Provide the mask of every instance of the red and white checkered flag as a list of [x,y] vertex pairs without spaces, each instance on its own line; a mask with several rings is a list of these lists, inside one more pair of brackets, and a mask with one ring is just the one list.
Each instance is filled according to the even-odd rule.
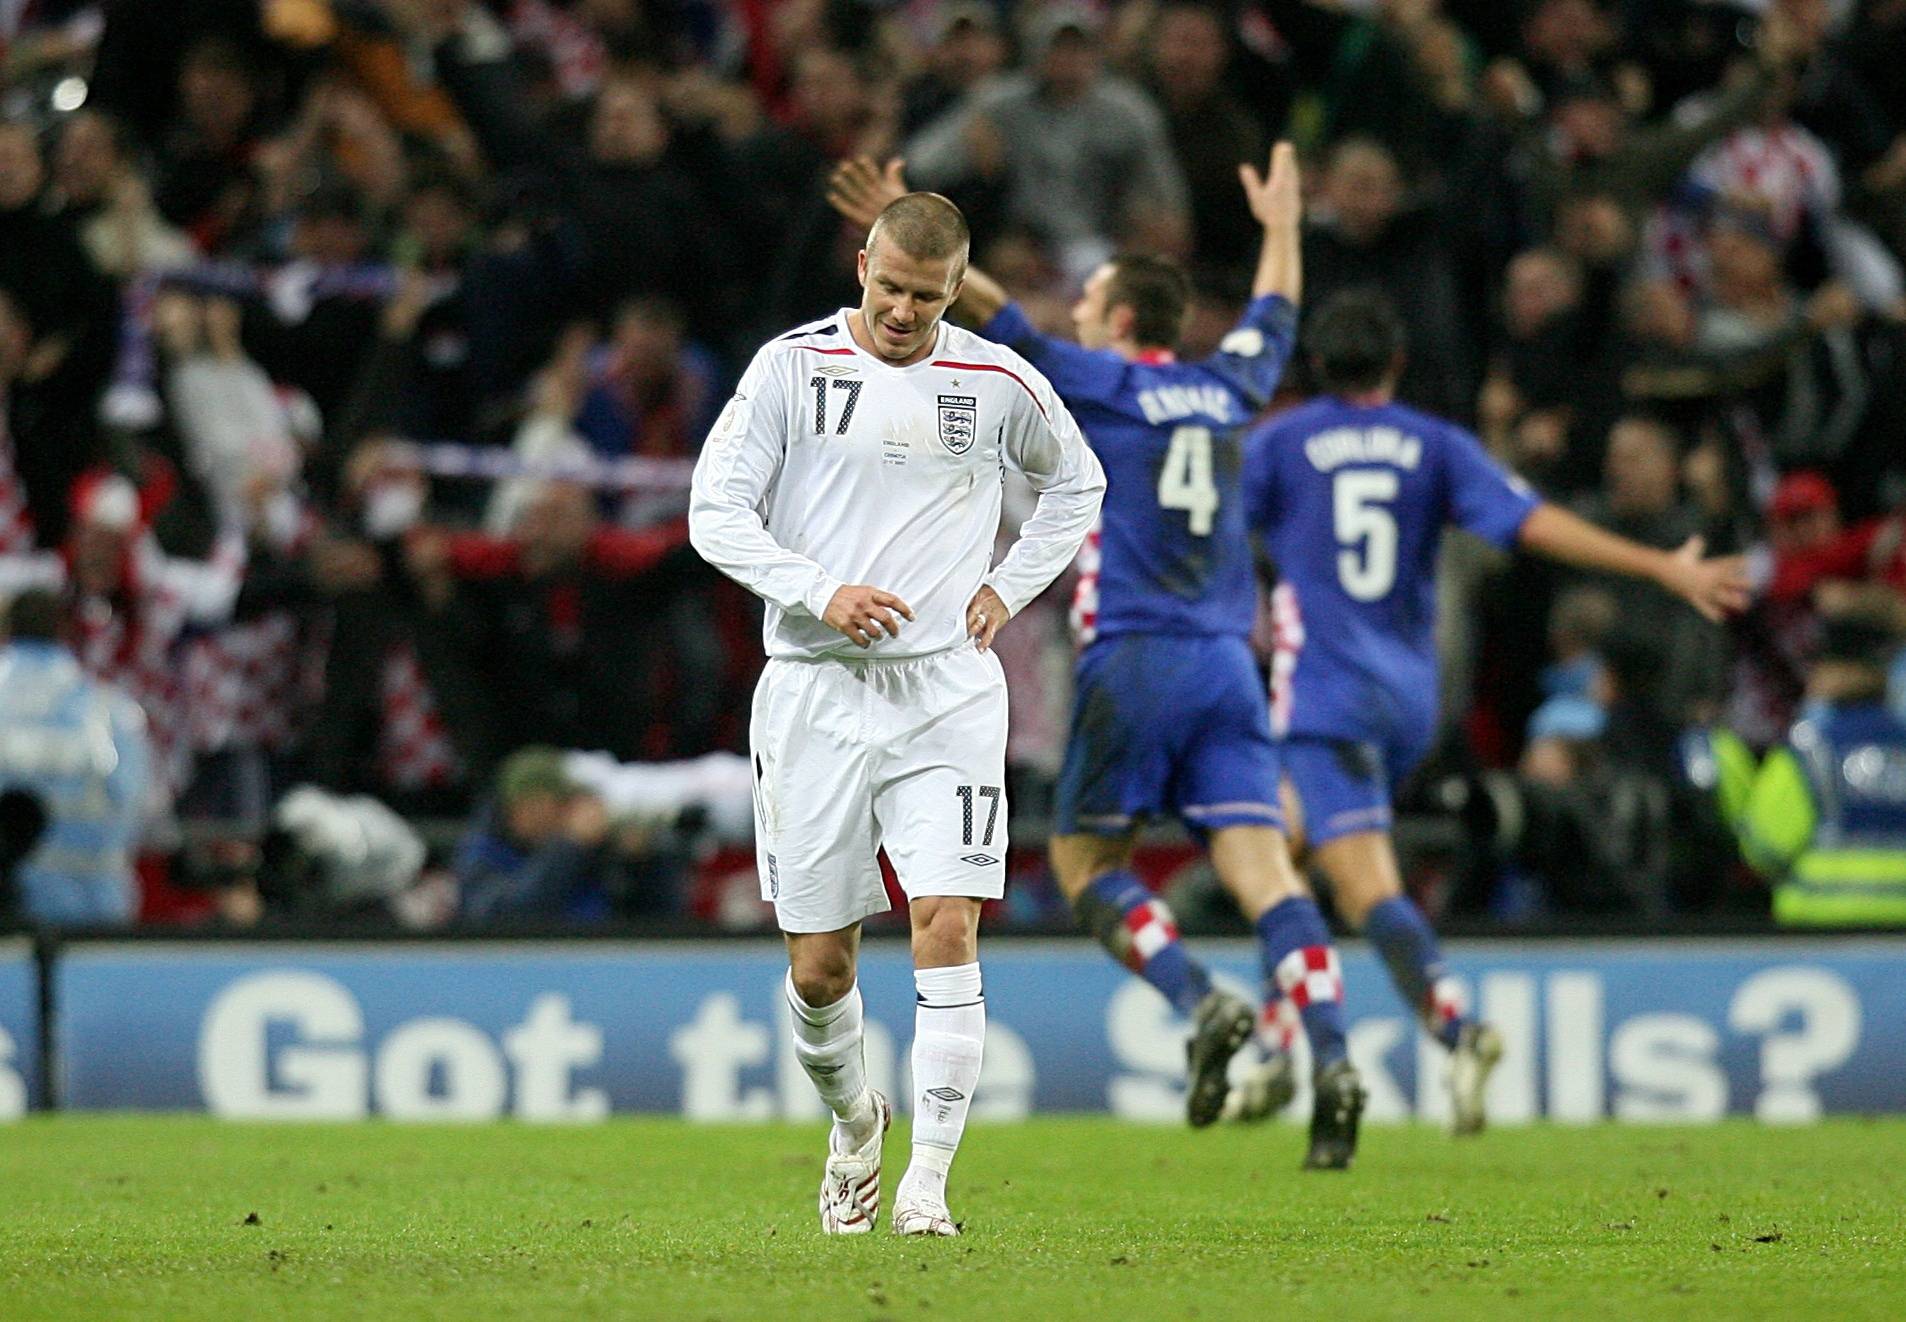
[[437,788],[453,783],[462,773],[462,767],[415,649],[409,643],[400,643],[387,654],[380,688],[381,720],[376,761],[383,781],[394,788],[410,791]]

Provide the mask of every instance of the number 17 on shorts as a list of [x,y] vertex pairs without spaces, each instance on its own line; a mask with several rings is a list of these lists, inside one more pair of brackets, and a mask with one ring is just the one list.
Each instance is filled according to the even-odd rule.
[[[983,786],[961,785],[955,789],[961,803],[962,847],[992,848],[999,825],[1000,807],[1003,797],[1002,787],[994,785]],[[983,853],[976,852],[963,857],[962,861],[978,866],[990,865],[1000,860]],[[982,806],[977,816],[975,806],[976,799]],[[982,815],[984,820],[982,829],[979,822]]]
[[756,694],[751,736],[757,770],[758,850],[763,897],[772,901],[784,931],[833,931],[889,907],[876,856],[884,848],[904,892],[911,898],[932,895],[994,899],[1003,895],[1009,812],[1004,783],[1007,694],[997,658],[966,648],[915,660],[873,665],[770,663]]

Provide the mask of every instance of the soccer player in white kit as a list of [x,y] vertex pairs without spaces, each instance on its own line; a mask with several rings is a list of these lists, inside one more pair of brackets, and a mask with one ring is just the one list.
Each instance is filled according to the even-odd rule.
[[[896,1193],[891,1228],[900,1235],[956,1235],[945,1186],[981,1067],[985,1017],[976,941],[981,902],[1003,894],[1007,831],[1004,775],[1007,711],[1003,672],[989,649],[996,631],[1069,564],[1096,518],[1106,481],[1098,463],[1046,380],[1015,353],[941,321],[960,290],[968,253],[967,225],[955,205],[936,194],[911,193],[881,211],[858,258],[862,304],[774,339],[758,352],[710,434],[694,471],[690,536],[701,556],[765,600],[766,667],[754,698],[751,726],[760,882],[786,938],[796,1054],[835,1116],[818,1207],[825,1233],[867,1233],[879,1215],[881,1148],[890,1105],[866,1084],[856,963],[861,920],[889,908],[876,855],[883,845],[909,900],[917,998],[913,1064],[913,1157]],[[1006,558],[990,567],[1007,467],[1029,479],[1039,503]]]

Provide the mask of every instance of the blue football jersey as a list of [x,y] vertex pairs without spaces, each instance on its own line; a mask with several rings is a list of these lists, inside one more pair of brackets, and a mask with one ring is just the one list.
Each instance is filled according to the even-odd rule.
[[1083,578],[1074,617],[1087,637],[1142,632],[1207,635],[1247,635],[1256,610],[1251,551],[1239,489],[1242,429],[1271,398],[1295,340],[1296,309],[1275,295],[1255,299],[1212,356],[1194,363],[1180,363],[1166,355],[1134,361],[1038,333],[1016,305],[1010,305],[980,329],[983,336],[1014,348],[1045,375],[1074,417],[1107,473],[1107,488],[1099,524],[1081,558]]
[[1325,396],[1288,411],[1247,435],[1243,490],[1249,521],[1276,561],[1280,579],[1275,617],[1279,654],[1274,664],[1273,718],[1279,733],[1420,747],[1436,720],[1437,671],[1434,641],[1435,573],[1443,528],[1453,523],[1502,548],[1510,548],[1539,499],[1527,486],[1495,462],[1472,435],[1452,424],[1397,404],[1366,408]]

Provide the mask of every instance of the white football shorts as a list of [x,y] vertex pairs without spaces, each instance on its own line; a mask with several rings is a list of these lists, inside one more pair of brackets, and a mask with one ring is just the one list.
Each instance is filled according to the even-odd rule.
[[994,899],[1003,896],[1008,816],[1004,776],[1008,700],[1003,672],[997,657],[968,646],[911,660],[770,658],[754,695],[751,724],[759,873],[763,898],[773,903],[783,932],[835,931],[890,908],[876,855],[883,846],[908,897],[943,895]]

